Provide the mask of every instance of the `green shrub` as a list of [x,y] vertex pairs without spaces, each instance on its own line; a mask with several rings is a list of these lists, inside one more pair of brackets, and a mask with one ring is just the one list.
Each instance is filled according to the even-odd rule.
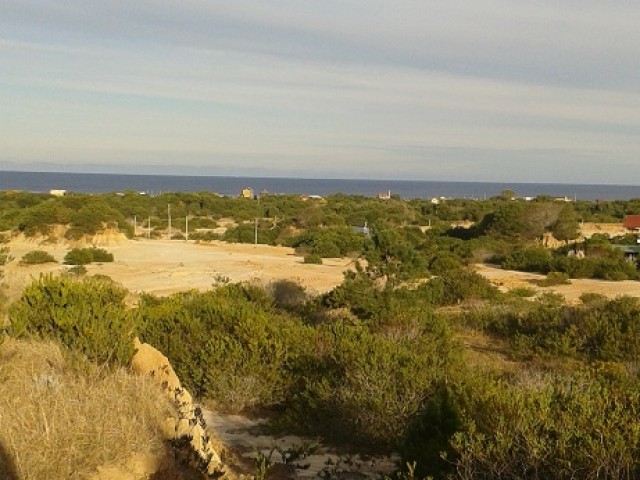
[[324,325],[316,331],[316,344],[323,347],[316,352],[309,351],[304,361],[299,361],[302,389],[287,406],[288,427],[303,431],[315,431],[340,442],[359,443],[378,448],[398,445],[406,434],[413,420],[436,390],[439,382],[443,380],[444,365],[453,366],[457,361],[457,352],[449,335],[445,333],[422,335],[411,341],[398,341],[371,332],[361,326],[335,325]]
[[516,297],[525,298],[530,298],[535,296],[536,294],[536,290],[532,288],[528,287],[518,287],[510,289],[508,293]]
[[505,257],[500,266],[505,269],[545,273],[549,272],[551,268],[552,256],[549,250],[543,247],[530,247],[518,249]]
[[465,313],[465,321],[470,325],[480,326],[490,333],[510,340],[515,353],[522,355],[539,355],[548,357],[552,355],[568,356],[593,361],[637,361],[640,357],[640,346],[636,340],[640,334],[640,306],[637,299],[630,297],[622,297],[609,301],[598,296],[592,301],[581,306],[566,306],[561,298],[549,297],[546,291],[540,298],[539,302],[515,305],[494,305],[481,310],[471,310]]
[[52,255],[47,252],[40,250],[34,250],[36,251],[31,251],[25,254],[20,261],[20,264],[27,265],[39,264],[50,263],[56,263],[55,259]]
[[580,295],[580,301],[585,305],[601,305],[607,302],[608,298],[604,295],[599,293],[591,292],[586,292]]
[[92,256],[93,262],[100,262],[104,263],[113,262],[114,260],[113,254],[103,249],[93,247],[95,248],[90,248]]
[[494,299],[498,294],[498,289],[493,285],[483,276],[470,270],[459,268],[460,269],[450,270],[424,284],[419,290],[429,290],[434,302],[441,305],[452,305],[468,299]]
[[74,248],[67,253],[64,258],[64,263],[68,265],[86,265],[95,262],[105,263],[114,261],[113,254],[101,248],[89,247],[91,248]]
[[540,283],[541,286],[545,287],[570,284],[569,275],[563,272],[549,272],[544,280],[543,279]]
[[306,302],[308,298],[308,296],[303,286],[298,283],[291,280],[280,280],[271,282],[269,289],[273,297],[275,306],[288,310],[295,310]]
[[84,265],[89,264],[93,261],[93,257],[92,252],[88,249],[74,248],[67,253],[64,258],[64,263],[68,265]]
[[219,235],[214,232],[210,231],[205,231],[207,232],[194,232],[189,234],[189,239],[193,240],[202,241],[209,241],[220,240],[220,235]]
[[309,254],[304,257],[304,263],[307,264],[316,264],[320,265],[324,263],[321,256],[315,253],[311,253],[313,254]]
[[197,395],[206,397],[236,411],[249,407],[273,405],[283,400],[292,380],[287,372],[288,366],[302,346],[305,336],[303,326],[274,310],[272,297],[263,289],[247,285],[229,284],[205,293],[188,292],[160,299],[146,295],[141,301],[139,313],[143,321],[142,340],[154,345],[166,354],[185,386]]
[[634,413],[640,405],[640,394],[636,386],[627,387],[580,373],[570,376],[532,378],[525,387],[492,380],[480,382],[465,394],[458,394],[458,399],[465,398],[463,407],[466,412],[463,429],[452,436],[451,445],[455,453],[449,457],[453,462],[456,479],[528,478],[562,479],[569,478],[637,478],[640,473],[640,462],[636,454],[640,445],[640,422]]
[[80,352],[91,359],[103,362],[115,362],[126,364],[130,359],[133,348],[132,341],[135,330],[134,316],[127,312],[124,302],[126,291],[112,282],[106,282],[90,277],[81,281],[61,277],[43,276],[25,289],[20,299],[10,307],[9,315],[10,321],[9,334],[17,337],[28,336],[55,339],[72,350]]

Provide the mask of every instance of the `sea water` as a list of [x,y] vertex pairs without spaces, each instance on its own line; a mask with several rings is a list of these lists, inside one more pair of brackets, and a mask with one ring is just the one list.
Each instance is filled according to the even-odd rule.
[[511,189],[520,197],[532,197],[543,195],[581,200],[604,200],[640,198],[640,186],[543,183],[508,183],[429,181],[278,178],[207,176],[140,175],[0,171],[0,190],[22,190],[34,192],[48,192],[55,189],[86,193],[99,193],[133,191],[156,195],[166,192],[214,192],[224,195],[238,195],[243,188],[251,188],[256,195],[264,191],[274,194],[300,194],[325,196],[338,193],[369,196],[375,196],[380,193],[396,195],[406,199],[439,197],[484,199],[499,195],[503,190]]

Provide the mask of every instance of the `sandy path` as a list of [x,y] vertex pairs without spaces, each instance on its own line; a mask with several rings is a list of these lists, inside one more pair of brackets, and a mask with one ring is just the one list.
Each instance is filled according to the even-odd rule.
[[484,264],[475,266],[477,271],[499,287],[503,291],[519,287],[526,287],[541,291],[554,291],[563,295],[569,303],[578,303],[580,295],[587,292],[603,294],[610,298],[614,298],[621,295],[640,297],[640,281],[622,281],[618,282],[588,279],[572,279],[571,284],[542,288],[538,283],[546,277],[539,274],[506,270]]
[[238,457],[247,465],[253,465],[259,452],[275,464],[285,464],[284,455],[293,450],[306,452],[302,458],[290,463],[288,471],[283,469],[282,474],[276,478],[298,480],[316,478],[325,478],[329,472],[345,480],[358,480],[380,478],[381,474],[392,474],[400,459],[395,455],[391,457],[383,456],[379,457],[342,454],[321,444],[314,440],[293,435],[273,436],[260,431],[265,421],[261,419],[250,419],[243,416],[205,410],[204,415],[208,426],[227,448],[231,448]]
[[[190,289],[206,290],[215,282],[217,276],[227,277],[233,282],[256,280],[266,282],[279,279],[290,279],[298,281],[311,292],[325,292],[342,282],[342,273],[352,265],[350,259],[325,259],[323,265],[304,264],[302,257],[296,255],[291,248],[216,242],[199,244],[194,242],[138,239],[123,241],[101,247],[113,253],[115,261],[111,263],[87,265],[88,274],[105,274],[120,283],[132,293],[149,292],[160,296]],[[16,259],[6,266],[5,281],[9,286],[9,295],[15,298],[32,279],[46,272],[60,273],[65,267],[61,263],[70,246],[63,244],[48,245],[17,238],[9,244],[11,255]],[[22,266],[17,263],[25,253],[36,249],[44,250],[52,254],[61,264]]]

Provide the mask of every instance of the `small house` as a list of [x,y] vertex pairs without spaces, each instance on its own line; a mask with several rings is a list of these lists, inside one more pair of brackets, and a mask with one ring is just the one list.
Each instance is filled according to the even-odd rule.
[[623,226],[628,232],[633,233],[640,233],[640,215],[628,215],[624,217]]

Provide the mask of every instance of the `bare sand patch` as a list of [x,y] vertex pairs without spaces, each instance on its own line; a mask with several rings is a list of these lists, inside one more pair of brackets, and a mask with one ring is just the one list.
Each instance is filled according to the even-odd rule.
[[[134,294],[145,292],[162,295],[193,289],[202,291],[209,289],[218,279],[227,278],[233,282],[251,281],[268,282],[287,278],[298,281],[311,292],[324,292],[341,283],[344,271],[352,267],[351,259],[324,259],[323,265],[304,264],[303,259],[290,248],[261,245],[231,244],[222,242],[200,243],[182,241],[138,239],[118,242],[103,247],[114,254],[114,263],[92,264],[87,266],[88,274],[106,274]],[[42,273],[59,273],[67,269],[62,264],[63,258],[71,247],[64,243],[48,244],[17,237],[9,243],[10,253],[15,259],[6,266],[5,281],[9,286],[9,295],[13,298],[20,294],[23,288]],[[45,250],[61,263],[25,266],[17,264],[21,257],[31,250]]]
[[[242,416],[213,411],[205,411],[204,416],[207,424],[226,447],[232,450],[240,462],[248,466],[254,465],[257,458],[261,455],[273,465],[287,463],[288,469],[282,469],[279,474],[268,478],[300,480],[315,478],[340,478],[346,480],[358,480],[379,478],[383,475],[389,475],[396,469],[400,459],[397,455],[385,456],[349,455],[343,454],[313,439],[292,435],[273,436],[263,432],[266,419],[253,419]],[[288,463],[287,458],[293,451],[304,452],[303,457]]]
[[612,298],[623,295],[640,297],[640,281],[609,281],[590,279],[571,279],[571,284],[548,287],[540,287],[539,282],[546,278],[545,275],[523,272],[506,270],[496,267],[483,264],[477,264],[476,271],[499,287],[502,292],[514,288],[523,287],[532,288],[538,291],[552,291],[563,295],[569,303],[578,303],[580,296],[584,293],[597,293]]

